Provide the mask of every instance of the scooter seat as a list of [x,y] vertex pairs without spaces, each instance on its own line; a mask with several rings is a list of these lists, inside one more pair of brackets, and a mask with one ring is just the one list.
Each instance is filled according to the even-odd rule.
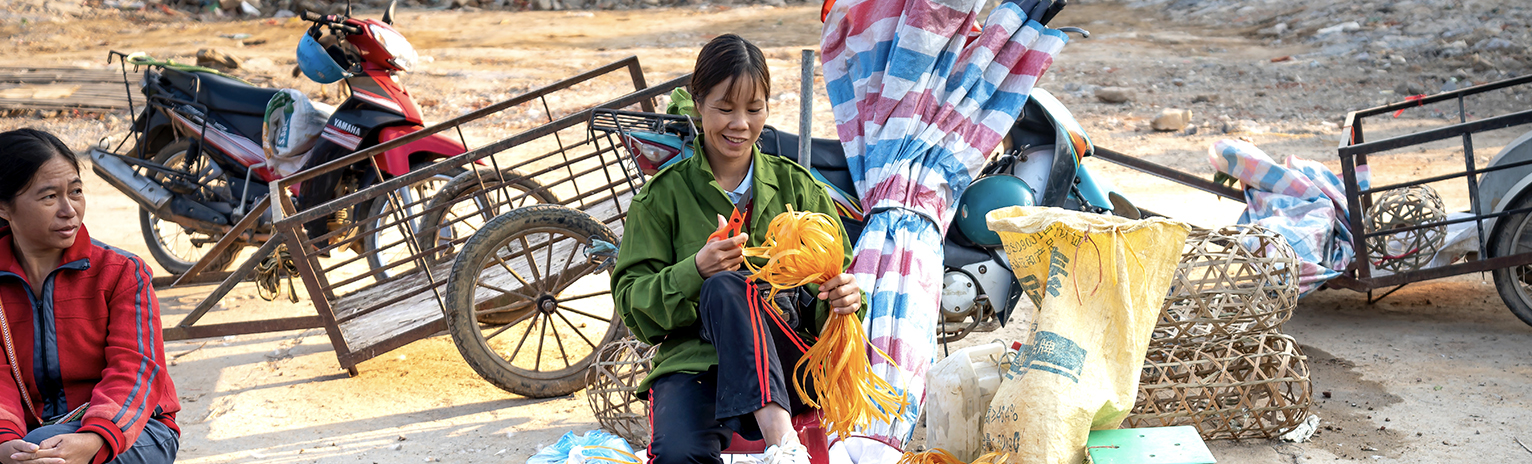
[[231,78],[204,72],[185,72],[168,68],[162,72],[169,84],[187,96],[196,94],[195,101],[205,106],[215,115],[214,119],[222,122],[239,134],[253,140],[260,140],[265,109],[269,101],[279,90],[252,86]]
[[206,72],[184,72],[166,68],[164,75],[169,81],[171,85],[191,96],[196,89],[196,102],[207,106],[212,112],[241,114],[253,116],[263,116],[268,102],[280,90],[253,86],[234,79]]
[[[839,140],[834,139],[815,138],[811,139],[811,164],[813,168],[820,170],[835,170],[846,171],[848,167],[842,146]],[[797,161],[799,152],[799,135],[782,131],[770,126],[765,126],[759,139],[759,143],[763,153],[780,155]]]
[[[838,140],[815,138],[811,140],[811,168],[831,185],[854,198],[857,191],[849,171],[842,146]],[[763,153],[785,157],[796,162],[798,157],[800,140],[798,135],[781,131],[771,126],[765,126],[758,142]],[[857,242],[865,226],[864,222],[842,217],[842,224],[846,231],[849,240],[853,243]]]
[[[815,138],[811,140],[811,167],[826,179],[829,183],[842,191],[855,195],[856,190],[847,164],[842,146],[838,140]],[[770,126],[766,126],[758,142],[763,153],[782,156],[795,161],[798,159],[799,145],[799,136],[778,130]]]

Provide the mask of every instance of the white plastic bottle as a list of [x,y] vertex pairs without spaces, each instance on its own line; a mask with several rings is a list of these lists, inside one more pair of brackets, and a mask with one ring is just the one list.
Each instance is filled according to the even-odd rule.
[[982,444],[981,421],[1001,383],[1000,361],[1007,347],[999,342],[961,349],[938,362],[928,371],[926,422],[926,449],[943,448],[964,462],[970,462],[979,456]]

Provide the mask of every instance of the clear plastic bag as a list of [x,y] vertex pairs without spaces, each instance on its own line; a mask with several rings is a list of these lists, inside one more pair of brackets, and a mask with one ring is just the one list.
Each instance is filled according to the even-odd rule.
[[626,463],[637,464],[641,462],[633,453],[631,446],[622,438],[598,428],[583,435],[576,435],[572,431],[565,434],[555,443],[541,449],[527,460],[527,464],[599,464]]

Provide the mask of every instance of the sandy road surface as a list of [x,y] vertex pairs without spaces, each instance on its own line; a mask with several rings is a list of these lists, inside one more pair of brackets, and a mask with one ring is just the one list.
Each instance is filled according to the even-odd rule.
[[[325,334],[315,330],[167,343],[182,400],[183,462],[519,462],[566,431],[595,428],[584,394],[535,401],[500,391],[471,372],[446,336],[431,337],[362,364],[356,378],[339,369]],[[1302,301],[1286,330],[1302,343],[1311,363],[1315,391],[1332,393],[1316,402],[1325,427],[1309,444],[1287,444],[1259,441],[1213,443],[1219,462],[1297,462],[1347,460],[1390,462],[1532,462],[1532,455],[1513,441],[1532,442],[1532,330],[1509,314],[1484,276],[1474,275],[1410,286],[1372,306],[1362,294],[1325,290]],[[1392,76],[1316,54],[1300,44],[1273,49],[1236,31],[1163,23],[1154,12],[1107,3],[1088,3],[1067,9],[1056,24],[1086,26],[1096,38],[1072,42],[1042,83],[1073,109],[1101,144],[1207,176],[1206,146],[1220,137],[1245,135],[1276,156],[1299,155],[1333,165],[1340,116],[1391,99]],[[797,50],[817,44],[816,7],[693,8],[623,12],[540,12],[536,13],[404,11],[401,27],[430,60],[421,71],[404,78],[431,119],[444,119],[628,54],[641,57],[652,83],[684,73],[699,46],[714,34],[740,32],[765,47],[775,73],[771,124],[796,127]],[[296,22],[163,23],[125,16],[120,19],[20,25],[0,22],[0,65],[41,62],[98,67],[107,49],[140,50],[188,62],[197,48],[220,47],[248,59],[245,75],[265,85],[295,87],[335,102],[339,91],[290,78],[291,48],[303,26]],[[1098,161],[1089,165],[1146,208],[1207,227],[1234,222],[1242,206]],[[134,205],[94,176],[86,175],[91,207],[86,221],[94,237],[145,256]],[[1375,169],[1380,180],[1443,172],[1462,158],[1448,143],[1388,155]],[[59,132],[78,147],[112,132],[122,116],[98,118],[0,118],[0,129],[35,125]],[[261,301],[241,287],[210,317],[224,320],[312,313],[308,305]],[[1192,136],[1148,132],[1148,119],[1167,106],[1191,108],[1202,131]],[[186,314],[206,289],[176,289],[160,293],[167,326]],[[1106,105],[1073,88],[1111,85],[1132,87],[1139,92],[1130,105]],[[1416,110],[1380,129],[1402,131],[1444,124],[1436,109]],[[509,118],[481,128],[475,140],[487,140],[530,125],[530,119]],[[1481,163],[1517,134],[1503,131],[1475,140]],[[817,136],[832,136],[827,99],[816,96]],[[1474,113],[1525,103],[1526,95],[1510,93]],[[224,33],[249,33],[266,44],[238,48]],[[1467,205],[1462,191],[1440,186],[1454,208]],[[1009,336],[1003,331],[972,336],[965,344]],[[1223,120],[1255,123],[1223,135]],[[1271,57],[1300,56],[1298,60],[1271,63]],[[1427,64],[1413,76],[1440,71]]]

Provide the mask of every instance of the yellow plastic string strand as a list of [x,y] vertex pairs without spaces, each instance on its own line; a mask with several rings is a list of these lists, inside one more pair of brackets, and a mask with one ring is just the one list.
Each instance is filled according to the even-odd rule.
[[[889,422],[892,417],[904,411],[903,397],[886,381],[872,372],[867,347],[894,365],[893,359],[869,343],[859,318],[855,316],[832,315],[818,342],[801,357],[794,370],[794,387],[807,404],[821,410],[825,429],[841,436],[849,436],[855,428],[867,426],[873,421]],[[769,302],[776,311],[775,296],[779,291],[795,288],[809,283],[822,284],[843,272],[844,251],[838,220],[826,214],[794,211],[789,204],[788,211],[775,217],[769,224],[761,246],[745,249],[745,256],[766,259],[766,263],[758,266],[747,261],[751,279],[768,284],[771,288]],[[813,395],[808,394],[805,382],[814,390]]]
[[643,461],[632,453],[613,447],[594,445],[596,446],[583,446],[584,449],[598,449],[612,452],[620,456],[631,459],[631,461],[626,461],[600,456],[586,456],[585,460],[595,460],[606,461],[619,464],[638,464]]
[[[896,464],[966,464],[946,450],[938,448],[929,451],[921,452],[905,452]],[[971,464],[1006,464],[1009,456],[1004,453],[992,452],[980,456]]]

